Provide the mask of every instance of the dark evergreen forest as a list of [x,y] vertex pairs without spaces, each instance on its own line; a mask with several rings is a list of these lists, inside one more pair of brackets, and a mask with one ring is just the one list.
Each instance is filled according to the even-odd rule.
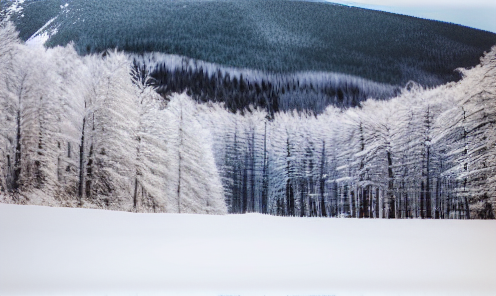
[[303,72],[333,72],[356,76],[381,83],[404,86],[411,79],[425,86],[433,86],[459,79],[459,73],[452,71],[460,67],[472,67],[478,64],[480,56],[496,43],[496,34],[452,24],[369,10],[326,3],[299,1],[266,0],[244,1],[240,0],[208,1],[187,0],[171,1],[152,0],[144,1],[122,0],[73,0],[69,1],[51,0],[26,1],[22,5],[23,11],[12,16],[20,33],[21,39],[26,40],[51,19],[56,18],[45,30],[52,34],[46,45],[50,47],[74,42],[80,54],[93,53],[115,48],[134,53],[159,52],[184,56],[229,67],[254,69],[272,73]]
[[310,72],[273,74],[252,70],[228,68],[213,64],[178,56],[158,54],[147,54],[143,56],[135,56],[134,61],[135,72],[142,79],[148,77],[149,84],[153,86],[164,98],[172,94],[185,92],[199,102],[222,102],[229,111],[233,112],[240,111],[244,112],[254,107],[264,108],[272,118],[276,112],[292,110],[303,111],[310,111],[316,114],[320,114],[330,105],[343,108],[360,106],[361,102],[371,98],[382,100],[392,98],[400,93],[400,87],[382,84],[356,77],[335,73]]

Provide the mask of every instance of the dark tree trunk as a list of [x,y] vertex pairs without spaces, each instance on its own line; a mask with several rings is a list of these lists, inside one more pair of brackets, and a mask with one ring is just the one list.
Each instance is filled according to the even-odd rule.
[[355,192],[352,188],[350,191],[350,207],[351,217],[357,218],[356,211],[356,205],[355,198],[356,200],[355,193]]
[[288,179],[286,183],[286,195],[287,211],[286,211],[289,216],[294,216],[294,193],[293,186],[291,180],[292,179]]
[[380,197],[379,196],[380,192],[379,188],[376,188],[375,204],[375,208],[373,209],[375,209],[374,218],[379,218],[379,201]]
[[323,217],[327,217],[327,213],[325,203],[325,180],[324,176],[325,172],[325,160],[326,156],[325,149],[325,141],[323,141],[323,148],[321,157],[320,176],[320,182],[319,186],[320,192],[320,207],[321,213],[319,214]]
[[426,215],[425,215],[428,219],[432,218],[431,196],[430,185],[430,180],[431,176],[430,175],[430,148],[431,147],[427,146],[427,170],[426,168],[427,174],[426,179],[425,198]]
[[420,202],[420,216],[422,219],[425,218],[424,211],[424,198],[425,192],[424,183],[425,182],[421,181]]
[[251,145],[251,157],[250,162],[251,160],[251,173],[250,178],[251,176],[250,183],[250,211],[255,213],[255,172],[255,132],[256,131],[252,130]]
[[137,210],[137,201],[138,185],[138,179],[136,176],[135,181],[135,185],[133,197],[133,207],[136,212]]
[[183,118],[182,105],[181,107],[180,114],[179,133],[179,137],[178,158],[178,178],[177,195],[178,213],[181,213],[181,207],[180,203],[181,195],[181,189],[182,169],[182,156],[181,149],[183,146],[183,137],[184,137],[182,128],[183,122]]
[[387,194],[388,200],[389,205],[388,218],[396,218],[396,209],[395,200],[393,194],[394,183],[393,166],[391,152],[387,150],[388,171],[388,190]]
[[465,214],[465,219],[470,219],[470,211],[469,207],[468,198],[466,197],[464,197]]
[[92,175],[93,177],[93,145],[90,145],[90,148],[88,160],[86,167],[86,176],[89,178],[85,178],[85,195],[87,198],[91,197]]
[[266,142],[267,138],[267,122],[265,122],[264,133],[264,147],[263,166],[262,195],[262,213],[264,214],[268,213],[268,167],[267,146]]
[[368,186],[367,186],[361,190],[363,190],[363,196],[362,194],[363,202],[363,209],[364,213],[363,218],[369,218],[370,216],[370,207],[369,198],[370,200]]
[[245,159],[243,171],[242,190],[242,213],[246,213],[247,212],[248,192],[248,179],[248,175],[247,177],[248,171],[247,164],[248,160],[248,156],[245,152]]
[[295,210],[294,206],[295,200],[294,195],[294,191],[292,181],[294,176],[291,170],[291,160],[290,162],[291,152],[289,138],[287,138],[287,165],[286,170],[288,178],[288,179],[286,183],[286,198],[287,214],[291,216],[295,215],[294,209]]
[[81,138],[80,144],[79,159],[80,160],[79,167],[79,183],[78,190],[79,204],[81,207],[82,203],[82,198],[84,194],[84,149],[85,133],[85,129],[86,117],[84,117],[83,120]]
[[21,165],[21,147],[22,149],[21,142],[21,111],[19,106],[19,110],[17,112],[17,117],[16,121],[17,125],[16,146],[14,164],[13,184],[12,188],[16,193],[19,189],[20,185]]
[[440,178],[436,179],[436,190],[435,207],[435,219],[440,219],[440,207],[441,209],[440,200],[440,183],[439,179]]

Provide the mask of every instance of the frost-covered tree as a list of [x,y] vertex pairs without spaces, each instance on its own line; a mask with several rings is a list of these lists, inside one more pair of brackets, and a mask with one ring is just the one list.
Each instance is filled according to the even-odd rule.
[[0,195],[7,192],[10,187],[12,182],[11,178],[15,152],[12,145],[15,137],[15,97],[10,90],[11,80],[15,72],[15,58],[19,51],[19,42],[17,38],[17,33],[12,23],[5,21],[0,21],[0,55]]
[[173,97],[170,105],[151,88],[138,81],[133,81],[129,58],[122,53],[108,52],[103,55],[78,56],[71,45],[47,50],[41,46],[29,47],[17,43],[17,34],[10,23],[2,22],[0,30],[2,41],[0,48],[1,69],[0,78],[0,165],[0,190],[5,201],[38,204],[93,207],[135,211],[190,212],[222,214],[226,212],[222,188],[215,164],[209,134],[197,120],[196,104],[184,96]]
[[[57,118],[60,114],[60,106],[57,101],[58,97],[57,88],[60,82],[51,62],[43,48],[32,48],[22,47],[14,61],[14,71],[7,80],[7,92],[15,120],[11,122],[9,129],[13,140],[11,144],[11,153],[14,157],[10,167],[9,176],[9,189],[14,192],[23,191],[27,193],[44,188],[48,191],[48,196],[53,197],[57,188],[56,171],[57,148],[56,143],[58,122]],[[23,196],[29,199],[28,195]]]
[[370,100],[364,103],[358,117],[360,117],[363,131],[363,143],[364,149],[359,153],[363,158],[359,171],[363,185],[361,187],[367,188],[367,207],[364,214],[368,217],[397,217],[400,198],[399,194],[394,192],[395,186],[395,180],[394,167],[399,165],[394,152],[395,140],[397,130],[397,124],[402,118],[398,112],[399,106],[395,100],[388,102]]
[[60,203],[65,205],[72,206],[79,204],[80,198],[74,199],[75,195],[79,197],[81,164],[82,157],[81,148],[81,141],[85,118],[86,102],[89,92],[89,85],[90,77],[88,69],[71,45],[66,47],[58,47],[47,50],[45,58],[54,66],[54,70],[58,83],[53,85],[54,92],[52,99],[58,107],[51,109],[56,117],[55,124],[54,142],[56,154],[53,159],[56,166],[57,185],[58,185],[56,196]]
[[224,200],[222,186],[211,149],[211,140],[209,132],[200,125],[196,115],[196,106],[192,99],[183,94],[171,96],[167,109],[167,124],[166,128],[168,133],[167,144],[167,156],[170,160],[169,170],[174,173],[174,177],[166,181],[167,191],[174,192],[175,203],[171,206],[171,211],[181,213],[195,213],[222,214],[227,212]]
[[[30,203],[40,203],[73,205],[70,201],[73,196],[77,180],[68,181],[69,172],[77,171],[77,164],[68,160],[72,154],[70,138],[74,136],[80,112],[81,96],[84,91],[84,70],[77,55],[71,46],[46,50],[41,47],[30,48],[18,45],[14,48],[11,43],[10,51],[2,52],[2,65],[6,67],[1,79],[2,105],[1,111],[6,113],[2,126],[2,134],[9,143],[2,145],[6,154],[1,160],[7,159],[3,174],[7,180],[3,186],[12,192],[23,192],[22,196],[31,199]],[[4,27],[11,37],[5,36],[6,44],[14,40],[15,31],[8,24]],[[65,196],[61,188],[67,186],[72,188]],[[72,147],[77,151],[77,141]]]
[[444,100],[447,110],[438,116],[435,121],[433,127],[432,148],[433,156],[433,185],[432,189],[433,197],[433,218],[448,218],[461,217],[461,213],[468,218],[466,211],[468,207],[465,196],[462,203],[460,199],[463,196],[464,188],[467,184],[458,182],[463,179],[464,164],[467,158],[467,134],[463,126],[466,119],[466,112],[464,108],[456,103],[453,92],[446,88],[444,96],[452,97],[452,100]]
[[109,52],[102,60],[96,59],[89,63],[89,68],[93,67],[93,74],[95,78],[93,82],[93,97],[89,100],[91,111],[86,118],[85,122],[84,147],[85,153],[84,202],[90,205],[95,205],[102,208],[131,210],[133,206],[133,201],[136,152],[136,133],[138,122],[138,104],[130,74],[131,70],[129,61],[123,53]]
[[481,59],[481,64],[473,69],[464,71],[464,79],[459,83],[457,93],[459,109],[462,119],[458,121],[463,141],[462,151],[457,159],[459,166],[458,178],[459,188],[457,192],[460,197],[458,203],[463,205],[460,210],[458,206],[454,212],[455,218],[462,216],[473,218],[496,218],[496,193],[494,189],[496,166],[495,158],[496,148],[496,139],[494,131],[496,127],[496,70],[496,46]]
[[150,87],[145,85],[144,81],[136,81],[138,87],[137,92],[139,108],[139,120],[137,134],[137,148],[136,171],[134,183],[133,202],[133,207],[136,212],[172,212],[175,208],[175,191],[173,186],[168,186],[168,182],[174,179],[176,172],[172,168],[171,157],[169,157],[167,144],[169,135],[166,128],[168,125],[167,119],[166,102]]
[[236,205],[237,192],[234,186],[238,184],[235,180],[239,171],[234,167],[238,164],[236,156],[239,152],[234,143],[237,143],[236,133],[237,121],[237,115],[230,112],[220,104],[198,105],[198,119],[201,125],[210,131],[212,142],[212,149],[222,184],[227,210],[231,213],[237,213],[238,209]]

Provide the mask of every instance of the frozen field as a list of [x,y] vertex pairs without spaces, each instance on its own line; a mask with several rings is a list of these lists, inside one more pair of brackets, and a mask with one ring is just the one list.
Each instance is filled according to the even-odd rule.
[[496,221],[332,219],[316,218],[281,218],[257,214],[216,216],[177,214],[137,214],[96,210],[23,206],[0,204],[0,296],[19,295],[213,295],[302,295],[496,295]]

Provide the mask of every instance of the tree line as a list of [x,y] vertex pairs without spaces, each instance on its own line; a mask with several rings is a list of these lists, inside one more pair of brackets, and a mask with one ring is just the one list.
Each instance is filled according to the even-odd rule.
[[288,111],[276,113],[272,118],[266,110],[260,108],[249,111],[232,113],[217,105],[215,112],[204,112],[206,125],[213,131],[217,164],[222,174],[228,208],[231,213],[258,212],[286,216],[381,218],[494,219],[496,208],[496,194],[494,185],[496,172],[495,153],[496,138],[494,131],[496,124],[496,49],[482,57],[480,66],[468,70],[460,70],[464,77],[460,82],[448,84],[431,89],[425,89],[414,83],[409,84],[398,97],[386,101],[368,100],[356,108],[343,109],[330,106],[322,113]]
[[[161,97],[143,75],[133,70],[133,58],[112,50],[100,55],[79,56],[72,46],[50,48],[28,47],[19,42],[14,28],[9,22],[2,22],[0,30],[0,167],[0,193],[2,202],[97,208],[144,212],[241,213],[254,212],[286,216],[381,218],[429,218],[486,219],[495,217],[495,147],[496,49],[485,55],[478,66],[468,70],[460,70],[463,80],[430,89],[411,83],[396,97],[389,100],[367,100],[352,108],[328,106],[320,113],[302,109],[272,110],[254,104],[240,111],[226,107],[226,102],[196,102],[185,93]],[[249,72],[238,72],[244,76],[250,79]]]

